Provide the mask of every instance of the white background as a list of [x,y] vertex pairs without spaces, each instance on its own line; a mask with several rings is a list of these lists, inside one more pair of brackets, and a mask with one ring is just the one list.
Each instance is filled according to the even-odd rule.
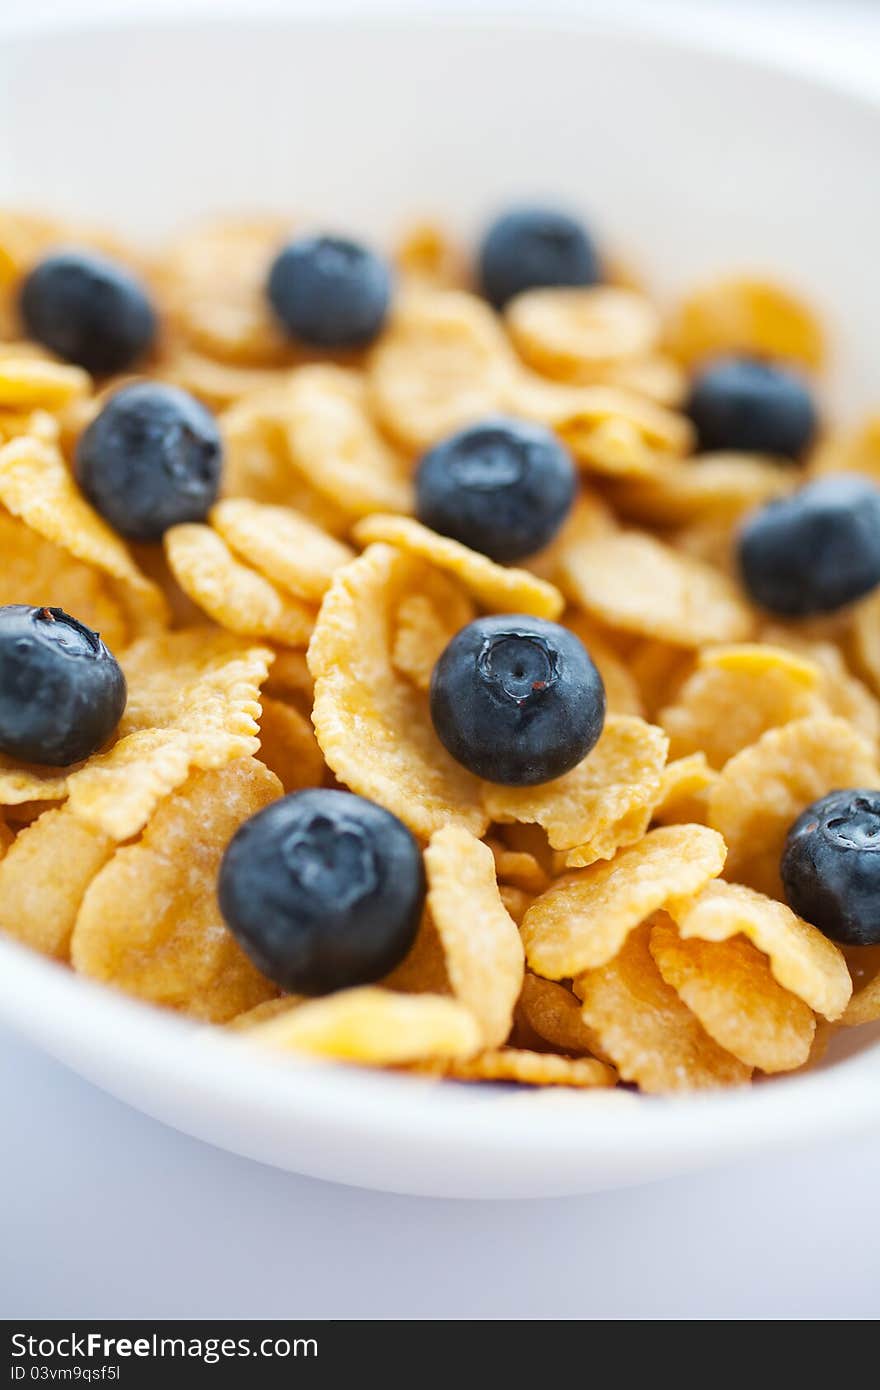
[[[266,1169],[178,1135],[105,1096],[0,1029],[0,1316],[30,1318],[198,1317],[682,1319],[876,1318],[880,1312],[880,1136],[632,1190],[577,1199],[496,1204],[399,1198],[336,1187]],[[880,5],[766,0],[593,4],[568,0],[558,10],[590,9],[636,25],[654,25],[799,62],[880,93]],[[112,13],[145,5],[145,0],[29,0],[27,22],[86,11]],[[0,15],[15,23],[11,0],[0,0]]]

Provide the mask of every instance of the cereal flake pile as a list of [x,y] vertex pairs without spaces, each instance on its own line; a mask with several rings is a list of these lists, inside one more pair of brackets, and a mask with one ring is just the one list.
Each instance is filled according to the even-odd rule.
[[[757,359],[793,371],[821,401],[824,331],[807,304],[771,282],[719,276],[662,313],[631,279],[525,288],[497,309],[476,291],[469,257],[432,224],[413,227],[396,247],[392,304],[372,342],[332,352],[286,334],[266,295],[267,272],[291,233],[286,219],[226,220],[198,227],[149,256],[96,232],[24,214],[0,214],[0,603],[66,614],[99,634],[123,671],[128,695],[118,727],[91,755],[62,767],[0,753],[0,931],[88,977],[194,1019],[235,1029],[248,1044],[455,1079],[593,1088],[625,1082],[654,1094],[733,1085],[812,1064],[835,1028],[880,1019],[880,947],[840,945],[789,907],[779,869],[790,828],[806,808],[833,791],[880,787],[880,588],[816,617],[771,613],[751,600],[735,559],[743,518],[815,481],[846,473],[880,483],[880,417],[838,432],[824,421],[797,461],[749,448],[700,448],[690,399],[695,372],[721,358]],[[343,788],[389,812],[415,837],[423,894],[413,944],[383,976],[308,998],[270,979],[225,923],[216,888],[225,852],[237,830],[288,793]],[[605,685],[606,714],[590,751],[560,776],[519,785],[480,779],[443,745],[432,719],[429,689],[438,660],[461,629],[489,614],[563,625],[587,650]],[[74,468],[79,441],[117,392],[141,380],[178,386],[212,412],[222,440],[221,490],[202,518],[164,526],[160,540],[126,539],[87,497]],[[416,521],[415,469],[425,453],[467,427],[503,417],[550,431],[576,465],[576,497],[550,543],[511,565]],[[86,248],[128,269],[145,285],[159,325],[151,348],[127,373],[89,372],[27,336],[21,317],[21,283],[60,246]]]

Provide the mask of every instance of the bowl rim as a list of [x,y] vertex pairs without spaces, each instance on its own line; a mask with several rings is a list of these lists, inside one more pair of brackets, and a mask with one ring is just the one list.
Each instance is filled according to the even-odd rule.
[[[880,1124],[880,1042],[830,1068],[734,1090],[659,1098],[635,1097],[626,1092],[525,1092],[520,1088],[440,1084],[427,1079],[260,1052],[219,1027],[194,1022],[101,986],[7,938],[0,939],[0,1021],[106,1088],[99,1058],[110,1051],[114,1073],[149,1079],[159,1088],[169,1078],[189,1096],[210,1095],[256,1122],[316,1127],[335,1144],[356,1145],[367,1136],[380,1143],[431,1147],[435,1157],[463,1160],[476,1153],[496,1164],[509,1163],[512,1149],[534,1164],[556,1152],[632,1161],[640,1154],[671,1163],[741,1154],[750,1150],[859,1133]],[[158,34],[196,29],[266,31],[308,29],[327,33],[342,21],[357,31],[487,33],[515,30],[560,38],[589,36],[647,54],[657,50],[731,70],[759,73],[874,112],[880,110],[880,98],[821,73],[804,73],[796,62],[730,51],[723,42],[656,31],[640,32],[605,17],[585,14],[445,13],[438,9],[409,15],[394,7],[292,11],[233,3],[202,10],[183,1],[174,12],[71,15],[0,18],[0,44],[53,43],[95,35],[121,36],[135,28]]]

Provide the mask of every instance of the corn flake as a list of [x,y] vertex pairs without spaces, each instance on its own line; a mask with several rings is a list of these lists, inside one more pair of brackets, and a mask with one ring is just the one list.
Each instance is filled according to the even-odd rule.
[[[567,986],[545,979],[526,971],[518,1006],[518,1011],[536,1036],[564,1053],[597,1055],[598,1038],[584,1021],[580,1002]],[[600,1054],[599,1060],[609,1060]]]
[[417,558],[378,544],[338,571],[322,605],[308,652],[309,667],[315,680],[313,724],[327,763],[339,779],[357,793],[369,797],[399,816],[415,834],[426,839],[445,824],[455,824],[482,835],[489,820],[481,806],[477,781],[449,756],[434,733],[425,695],[396,673],[392,665],[393,617],[403,596],[422,587],[427,567]]
[[80,823],[67,806],[45,810],[33,823],[21,830],[0,861],[0,931],[44,954],[63,960],[68,959],[70,938],[83,897],[90,883],[110,858],[115,847],[111,838]]
[[521,357],[536,371],[555,378],[581,384],[590,382],[596,370],[646,356],[655,348],[660,335],[660,320],[655,308],[646,298],[632,290],[605,285],[586,287],[541,288],[528,290],[516,296],[507,306],[504,317],[508,331]]
[[708,642],[745,640],[751,633],[752,617],[732,581],[712,568],[678,552],[652,537],[632,531],[594,539],[565,557],[563,588],[594,617],[609,626],[687,647],[696,647]]
[[738,518],[748,511],[790,493],[798,481],[790,465],[752,454],[708,453],[669,466],[652,476],[624,479],[615,484],[612,493],[614,503],[624,515],[649,525],[678,526],[705,517]]
[[428,691],[434,666],[451,639],[475,617],[475,611],[471,601],[458,585],[438,569],[426,572],[422,590],[405,595],[398,605],[395,617],[395,631],[392,658],[395,669],[406,677],[420,690]]
[[718,775],[708,764],[704,753],[701,751],[669,762],[661,774],[659,799],[653,811],[653,820],[662,825],[692,823],[706,824],[708,817],[708,799]]
[[567,863],[577,867],[611,857],[620,846],[633,843],[644,834],[660,791],[660,775],[666,759],[667,741],[662,731],[635,717],[607,716],[602,735],[593,750],[573,770],[552,781],[534,786],[519,787],[483,783],[483,801],[490,819],[498,822],[521,821],[542,825],[553,849],[568,851]]
[[716,942],[725,941],[739,934],[746,937],[770,959],[770,967],[779,984],[832,1022],[843,1013],[851,994],[852,985],[845,959],[839,949],[811,924],[796,916],[785,904],[763,896],[738,883],[719,882],[708,884],[693,902],[669,905],[669,913],[676,921],[682,938]]
[[688,363],[725,354],[775,358],[792,361],[813,369],[821,365],[825,354],[824,337],[820,323],[811,308],[795,294],[780,285],[751,276],[736,275],[718,277],[694,289],[682,302],[670,328],[670,343],[677,356]]
[[0,410],[57,410],[76,398],[86,395],[91,387],[90,377],[81,368],[29,356],[9,356],[4,353],[0,360]]
[[648,833],[637,843],[619,851],[615,858],[566,875],[539,898],[527,912],[522,929],[528,964],[535,973],[554,980],[569,978],[608,963],[619,953],[629,933],[651,914],[693,896],[724,867],[725,847],[720,835],[699,825],[661,827]]
[[473,1058],[433,1064],[418,1069],[459,1081],[484,1082],[506,1082],[537,1086],[560,1086],[581,1089],[601,1088],[614,1086],[617,1078],[613,1070],[594,1058],[574,1058],[510,1047],[479,1053]]
[[209,522],[236,554],[281,588],[306,601],[319,601],[331,582],[335,571],[355,556],[351,549],[290,508],[266,505],[243,498],[230,498],[219,503],[212,509]]
[[286,793],[307,788],[321,786],[324,778],[324,761],[310,722],[294,705],[263,695],[259,732],[260,747],[257,756],[278,778]]
[[717,1043],[748,1066],[770,1073],[794,1070],[808,1061],[815,1031],[815,1020],[812,1011],[802,1000],[779,985],[773,975],[766,957],[747,940],[737,937],[718,942],[681,938],[669,919],[662,915],[653,924],[648,945],[665,984],[670,985]]
[[499,895],[492,850],[466,831],[453,825],[435,832],[424,855],[428,881],[428,906],[444,950],[449,979],[453,993],[476,1017],[485,1046],[496,1047],[508,1038],[524,975],[523,947],[517,927],[505,909]]
[[479,1027],[470,1012],[454,999],[430,994],[407,995],[372,986],[344,990],[320,1000],[312,1000],[248,1031],[247,1038],[258,1046],[370,1065],[400,1065],[428,1058],[472,1056],[479,1048]]
[[723,835],[729,850],[726,872],[729,877],[772,897],[782,897],[779,864],[787,831],[803,810],[824,794],[840,788],[874,785],[880,778],[873,745],[845,721],[830,716],[797,720],[765,732],[757,742],[740,751],[725,765],[709,796],[709,823]]
[[584,1023],[598,1036],[603,1052],[611,1057],[623,1080],[636,1083],[644,1093],[657,1094],[744,1084],[750,1079],[751,1069],[712,1040],[697,1018],[661,976],[649,950],[650,922],[630,932],[617,956],[599,968],[580,974],[574,982],[575,993],[581,998]]
[[259,974],[225,926],[216,897],[216,880],[223,852],[240,823],[281,795],[278,779],[261,764],[248,757],[214,770],[195,772],[185,785],[161,804],[138,843],[121,848],[92,882],[80,907],[71,944],[71,960],[76,970],[143,999],[171,1007],[198,1018],[222,1023],[278,993],[276,987]]

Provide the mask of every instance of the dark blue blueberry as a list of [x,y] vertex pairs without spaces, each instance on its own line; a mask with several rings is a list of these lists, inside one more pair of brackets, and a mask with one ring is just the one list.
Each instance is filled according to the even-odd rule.
[[72,250],[58,252],[41,261],[26,277],[21,288],[20,307],[27,334],[59,356],[99,375],[124,371],[132,367],[151,348],[157,332],[156,316],[144,287],[132,273],[103,256],[90,252]]
[[520,291],[540,287],[593,285],[602,278],[596,248],[585,228],[571,216],[557,209],[542,207],[524,207],[510,210],[495,221],[486,233],[479,252],[478,275],[482,293],[499,310]]
[[126,682],[118,663],[97,634],[60,609],[10,605],[0,607],[0,752],[27,762],[61,767],[86,759],[104,745],[118,724],[126,705]]
[[540,426],[512,419],[494,418],[463,430],[438,444],[421,459],[416,478],[418,519],[435,531],[452,538],[501,562],[512,562],[537,551],[553,539],[569,512],[575,495],[575,472],[570,456],[552,432]]
[[327,349],[359,347],[371,342],[379,333],[386,319],[391,295],[391,278],[387,264],[369,249],[352,241],[330,236],[318,236],[294,240],[282,249],[271,267],[267,287],[268,300],[289,335],[312,347]]
[[203,521],[218,494],[222,460],[222,442],[214,417],[194,398],[177,387],[144,381],[118,390],[78,440],[74,467],[80,487],[95,507],[119,533],[133,540],[150,541],[159,539],[169,527],[177,523]]
[[782,367],[748,359],[731,358],[715,361],[694,379],[687,410],[696,427],[700,450],[759,452],[796,460],[802,456],[814,438],[817,426],[816,410],[807,384],[795,373]]
[[743,580],[754,602],[777,615],[796,617],[833,612],[871,592],[880,582],[880,490],[865,476],[838,474],[826,476],[800,489],[795,495],[772,502],[748,517],[739,536],[739,561]]
[[880,946],[880,790],[860,789],[833,792],[814,802],[798,819],[789,830],[781,862],[781,872],[787,900],[793,910],[833,940],[849,946]]
[[480,618],[463,628],[449,643],[434,668],[430,692],[431,715],[438,737],[453,757],[474,774],[489,781],[513,785],[536,785],[560,776],[580,762],[595,745],[603,729],[606,704],[603,681],[582,643],[571,631],[557,624],[525,615],[502,615]]
[[393,969],[409,951],[417,932],[425,896],[425,877],[420,849],[408,829],[392,814],[371,801],[344,791],[316,789],[288,795],[252,817],[235,833],[221,864],[218,889],[221,911],[236,939],[264,975],[289,992],[317,995],[375,981]]

